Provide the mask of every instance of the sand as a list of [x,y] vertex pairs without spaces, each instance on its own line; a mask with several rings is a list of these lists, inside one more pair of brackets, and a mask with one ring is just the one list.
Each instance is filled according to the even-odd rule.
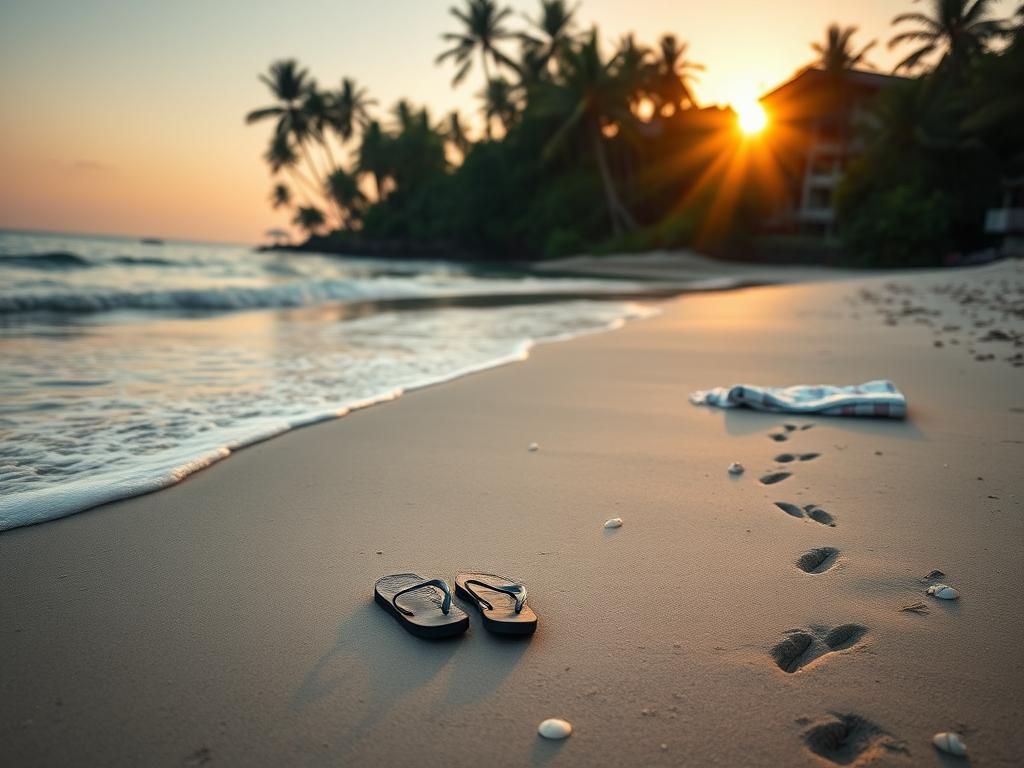
[[[1022,265],[1009,263],[983,269],[695,295],[664,303],[664,314],[612,333],[536,348],[529,361],[465,378],[254,446],[166,491],[0,536],[0,765],[780,766],[965,764],[934,750],[935,732],[960,731],[974,766],[1018,766],[1024,753],[1024,657],[1021,653],[1024,564],[1024,371],[1013,362],[1024,320],[991,303],[1000,295],[1021,301]],[[452,579],[459,568],[492,571],[524,580],[541,626],[529,642],[502,642],[484,632],[477,616],[465,638],[440,645],[417,640],[372,602],[372,584],[382,574],[409,571]],[[781,417],[691,406],[688,392],[724,383],[848,383],[892,378],[911,400],[908,421]],[[924,576],[937,568],[963,596],[949,603],[926,596]],[[535,729],[547,717],[565,718],[575,730],[564,742],[544,742]],[[777,501],[827,510],[836,527],[785,513]],[[801,571],[797,559],[815,547],[831,547],[821,573]],[[800,426],[782,443],[768,438],[786,420]],[[793,475],[766,487],[757,478],[783,468]],[[776,463],[782,452],[821,454],[812,460]],[[747,467],[740,478],[726,472],[734,460]],[[1009,339],[974,341],[996,329]],[[612,516],[624,519],[621,529],[602,528]]]

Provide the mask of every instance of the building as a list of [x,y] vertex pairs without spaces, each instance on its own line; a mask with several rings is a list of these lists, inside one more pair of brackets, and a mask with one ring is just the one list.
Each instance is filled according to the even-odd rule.
[[830,238],[835,234],[835,191],[850,160],[864,150],[855,128],[869,117],[867,105],[883,87],[901,78],[862,70],[847,70],[840,79],[822,69],[810,67],[801,71],[793,78],[760,98],[771,122],[771,142],[785,174],[785,199],[779,200],[768,226],[777,231],[801,233]]
[[1001,240],[1000,251],[1003,255],[1024,255],[1024,176],[1005,180],[1003,186],[1003,197],[1001,207],[990,209],[986,212],[985,233],[999,236]]

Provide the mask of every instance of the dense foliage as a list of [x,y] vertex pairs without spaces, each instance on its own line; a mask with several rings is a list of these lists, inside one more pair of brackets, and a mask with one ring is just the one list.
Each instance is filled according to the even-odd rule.
[[[880,93],[862,130],[867,149],[847,173],[840,191],[839,208],[842,237],[851,255],[864,265],[880,266],[940,264],[948,255],[979,250],[989,245],[984,232],[985,210],[999,204],[1003,180],[1024,178],[1024,38],[1021,34],[1024,6],[1018,11],[1015,24],[992,20],[986,15],[991,4],[983,0],[934,0],[931,16],[905,13],[896,20],[918,26],[893,38],[896,45],[909,41],[920,44],[899,68],[916,68],[927,53],[942,52],[937,65],[912,79],[898,83]],[[995,51],[988,46],[995,38],[1006,42]]]
[[[429,253],[500,260],[516,260],[600,250],[634,250],[691,245],[723,251],[750,240],[776,203],[785,169],[772,168],[767,147],[740,134],[731,109],[698,108],[689,85],[700,66],[686,60],[686,44],[668,33],[650,48],[627,36],[605,47],[597,29],[580,31],[565,0],[540,0],[538,17],[519,30],[511,11],[494,0],[467,0],[449,11],[456,25],[436,63],[454,67],[453,87],[464,83],[478,65],[483,78],[479,136],[475,140],[458,112],[435,121],[426,108],[402,100],[381,118],[364,90],[346,77],[335,90],[321,88],[295,60],[277,61],[263,77],[276,103],[247,115],[248,122],[276,121],[266,159],[276,178],[270,202],[294,209],[294,222],[325,248],[366,252]],[[940,56],[938,65],[882,95],[866,135],[867,152],[847,176],[841,200],[842,230],[850,251],[876,263],[922,262],[953,247],[976,247],[981,240],[980,215],[999,189],[1001,174],[1020,163],[1022,81],[1019,27],[988,18],[987,0],[934,0],[934,15],[904,14],[893,20],[904,29],[892,42],[922,44],[900,66],[912,69]],[[869,45],[857,52],[850,41],[855,28],[832,27],[815,63],[831,76],[840,95],[845,72],[864,64]],[[1006,38],[1011,44],[993,53],[992,44]]]

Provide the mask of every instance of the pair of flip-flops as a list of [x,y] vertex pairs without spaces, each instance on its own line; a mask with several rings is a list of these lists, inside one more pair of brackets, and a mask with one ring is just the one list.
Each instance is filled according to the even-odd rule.
[[[403,627],[416,636],[431,639],[438,639],[456,636],[465,632],[469,626],[469,616],[452,602],[452,591],[444,579],[427,579],[412,572],[381,577],[374,586],[374,600],[391,614]],[[527,591],[524,585],[499,575],[474,572],[457,573],[455,594],[473,605],[480,611],[485,628],[495,634],[510,635],[531,635],[537,628],[537,616],[526,603]]]

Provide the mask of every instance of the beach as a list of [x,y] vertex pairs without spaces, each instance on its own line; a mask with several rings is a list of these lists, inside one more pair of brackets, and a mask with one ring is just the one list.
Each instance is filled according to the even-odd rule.
[[[698,294],[659,303],[661,314],[613,331],[535,347],[526,361],[477,373],[256,444],[168,489],[0,535],[0,763],[13,766],[100,765],[676,766],[961,765],[930,744],[937,731],[962,733],[972,766],[1018,766],[1024,747],[1024,660],[1022,656],[1024,372],[1019,365],[1023,266],[1009,261],[987,267]],[[413,638],[371,600],[377,577],[410,571],[451,581],[461,569],[510,575],[526,584],[540,627],[527,641],[502,641],[485,632],[475,611],[466,637],[437,644]],[[782,416],[693,406],[689,392],[721,384],[851,384],[881,378],[893,380],[910,401],[907,420]],[[561,743],[539,739],[536,726],[550,716],[571,721],[574,735]],[[838,549],[821,573],[804,573],[796,561],[816,546]],[[787,514],[775,502],[821,506],[835,527]],[[944,602],[924,594],[936,569],[961,598]],[[793,629],[813,639],[805,652],[787,656],[777,648]],[[774,470],[793,473],[773,485],[758,480]],[[739,478],[726,473],[731,461],[747,467]]]

